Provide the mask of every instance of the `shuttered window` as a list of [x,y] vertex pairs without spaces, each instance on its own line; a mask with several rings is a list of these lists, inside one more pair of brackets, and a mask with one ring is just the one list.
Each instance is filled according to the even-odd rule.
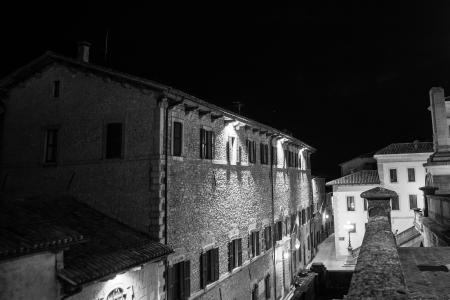
[[185,300],[189,298],[190,294],[190,261],[185,261],[175,264],[168,269],[168,300]]
[[242,239],[240,238],[232,241],[228,243],[228,269],[230,272],[235,268],[242,265]]
[[407,169],[408,175],[408,182],[415,182],[415,169],[413,168],[409,168]]
[[259,231],[254,231],[249,234],[248,249],[250,258],[253,258],[259,255],[260,255],[261,251],[260,250],[260,242]]
[[248,162],[251,163],[256,163],[256,141],[246,140],[246,145],[248,158]]
[[219,248],[213,248],[201,254],[200,259],[201,278],[200,282],[202,290],[206,285],[211,283],[217,281],[219,277]]
[[268,226],[264,228],[264,233],[265,249],[267,250],[271,248],[272,246],[272,230],[271,226]]
[[206,130],[202,128],[200,130],[200,158],[207,159],[214,159],[215,155],[215,133],[212,131]]
[[182,123],[178,122],[174,122],[173,125],[173,155],[176,156],[181,156],[182,154]]
[[391,206],[392,210],[399,210],[399,197],[397,196],[395,196],[391,198]]
[[417,195],[413,194],[411,195],[409,195],[409,199],[410,209],[414,209],[417,208]]
[[267,144],[260,143],[260,160],[261,164],[268,164],[269,162],[269,157],[268,153],[269,149]]

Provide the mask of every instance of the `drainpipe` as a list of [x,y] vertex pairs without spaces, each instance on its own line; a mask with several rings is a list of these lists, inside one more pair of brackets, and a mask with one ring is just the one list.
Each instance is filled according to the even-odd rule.
[[[274,298],[276,299],[277,295],[276,288],[277,284],[276,275],[276,263],[275,259],[276,257],[275,252],[276,254],[276,248],[275,250],[276,243],[274,239],[275,226],[275,217],[274,212],[275,214],[274,199],[274,189],[273,168],[273,156],[274,154],[272,150],[270,169],[271,191],[271,198],[272,220],[272,227],[271,234],[273,253],[273,271],[274,277],[273,275],[274,281],[273,279],[274,285]],[[273,135],[270,139],[271,150],[273,146],[273,144],[272,146],[273,140]],[[277,147],[275,145],[275,151],[277,151]]]

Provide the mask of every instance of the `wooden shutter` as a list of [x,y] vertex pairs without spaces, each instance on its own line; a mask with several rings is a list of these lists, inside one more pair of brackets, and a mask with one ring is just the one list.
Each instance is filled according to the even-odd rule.
[[233,270],[234,266],[234,255],[233,251],[234,245],[233,241],[228,243],[228,271],[231,272]]
[[257,257],[260,253],[260,242],[259,231],[257,231],[256,233],[255,231],[255,235],[256,251],[256,255]]
[[167,288],[168,294],[168,300],[170,300],[174,299],[173,292],[174,288],[173,284],[174,284],[173,274],[174,274],[173,270],[173,266],[169,266],[167,270],[167,275],[166,279],[168,281],[166,282],[168,289]]
[[206,287],[207,281],[207,266],[208,268],[207,261],[207,255],[206,253],[202,253],[200,257],[200,268],[201,276],[200,285],[202,289]]
[[218,280],[219,278],[219,248],[214,248],[212,254],[213,252],[214,269],[214,281]]
[[242,264],[242,239],[240,238],[237,240],[238,244],[238,249],[237,253],[238,257],[238,266],[241,266]]
[[184,299],[188,299],[190,295],[190,260],[186,260],[188,261],[184,261]]

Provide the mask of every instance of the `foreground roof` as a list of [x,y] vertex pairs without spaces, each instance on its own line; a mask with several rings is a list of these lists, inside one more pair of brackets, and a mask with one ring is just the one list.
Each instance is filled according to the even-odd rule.
[[434,152],[433,147],[433,143],[431,142],[414,142],[410,143],[395,143],[391,144],[384,148],[383,148],[375,153],[375,155],[398,154],[421,153],[430,153]]
[[226,116],[244,122],[255,124],[256,127],[276,133],[276,135],[287,138],[307,148],[312,152],[316,152],[315,148],[292,136],[282,131],[250,119],[234,112],[223,108],[169,86],[144,78],[122,72],[112,69],[90,63],[86,63],[79,60],[71,58],[48,51],[41,56],[30,63],[17,70],[8,76],[0,80],[0,89],[7,90],[19,82],[27,78],[36,72],[56,62],[97,74],[108,77],[121,82],[125,82],[135,86],[147,88],[159,91],[170,98],[174,98],[188,100],[200,105],[204,106],[210,109],[219,111]]
[[[154,260],[159,260],[173,251],[167,246],[151,240],[147,234],[135,230],[69,197],[52,199],[40,197],[21,202],[18,208],[22,210],[31,211],[38,216],[46,224],[54,229],[64,228],[83,237],[86,242],[74,244],[64,251],[64,268],[58,271],[58,276],[72,285],[76,286],[86,284],[110,275],[118,273]],[[33,228],[31,223],[27,228],[32,232],[37,232],[44,236],[48,234],[47,227],[39,227]],[[16,226],[14,220],[10,220],[12,229]]]
[[377,170],[361,170],[342,177],[326,183],[326,185],[363,185],[376,184],[380,184],[380,182]]

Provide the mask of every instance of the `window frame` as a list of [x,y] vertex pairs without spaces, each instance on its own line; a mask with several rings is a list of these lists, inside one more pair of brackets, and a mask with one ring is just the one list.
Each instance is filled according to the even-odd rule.
[[261,246],[260,239],[259,230],[252,230],[249,234],[248,240],[249,238],[248,249],[248,255],[250,259],[253,259],[257,257],[261,254]]
[[[415,169],[416,168],[407,168],[408,182],[416,182]],[[410,172],[412,169],[412,175],[413,176],[409,176],[411,175]],[[412,181],[411,178],[411,177],[412,177]]]
[[[398,183],[398,173],[397,168],[389,168],[389,175],[390,183]],[[393,181],[393,177],[391,171],[395,171],[395,181]]]
[[[348,211],[356,211],[355,198],[354,196],[346,196],[347,210]],[[353,204],[353,206],[351,207],[352,206],[348,204]],[[351,200],[350,202],[348,201]]]
[[[168,300],[179,300],[177,299],[187,300],[190,296],[190,276],[191,278],[190,271],[191,269],[190,264],[190,260],[185,260],[172,265],[168,269],[167,281],[168,289]],[[174,288],[175,283],[179,283],[179,286],[176,288]],[[179,291],[179,295],[175,295],[175,291]],[[175,282],[175,276],[178,275],[178,277]]]
[[201,253],[200,258],[200,285],[201,289],[207,288],[207,285],[211,284],[217,281],[219,278],[220,263],[219,256],[219,248],[215,247],[207,250]]
[[[182,157],[184,153],[184,127],[183,129],[185,123],[180,120],[175,119],[172,123],[172,156],[178,157]],[[180,153],[176,152],[175,141],[176,143],[175,130],[175,124],[180,124],[181,131],[179,139],[180,140],[179,149]]]
[[212,129],[208,129],[203,127],[201,128],[200,129],[200,158],[203,159],[211,160],[215,159],[215,142],[216,138],[215,133]]
[[235,238],[228,243],[228,271],[231,272],[235,269],[241,266],[243,261],[242,258],[242,238]]
[[[418,208],[417,203],[417,194],[409,194],[409,209],[412,210]],[[411,207],[411,203],[413,199],[415,203],[415,207]]]

